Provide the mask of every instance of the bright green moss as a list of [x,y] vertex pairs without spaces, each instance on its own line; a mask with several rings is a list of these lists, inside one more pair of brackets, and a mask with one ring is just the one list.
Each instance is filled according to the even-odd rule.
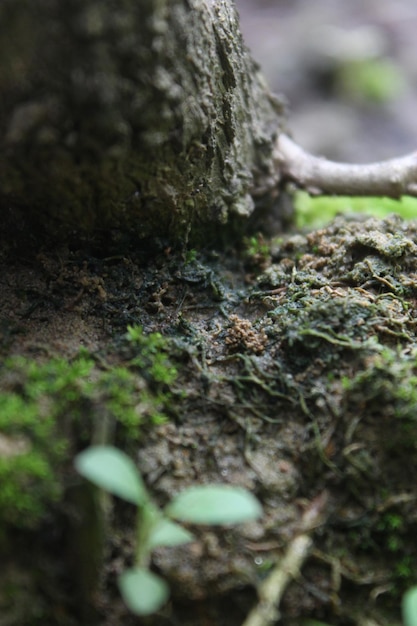
[[337,214],[342,213],[348,214],[355,213],[361,213],[365,215],[377,217],[381,219],[391,214],[398,214],[404,219],[414,219],[417,214],[417,198],[405,196],[397,200],[383,197],[347,197],[319,196],[315,197],[311,196],[305,192],[300,191],[295,194],[294,202],[295,206],[297,226],[301,228],[319,228],[331,221]]
[[68,449],[67,433],[70,420],[80,413],[83,398],[89,385],[87,377],[93,366],[93,362],[82,357],[71,363],[62,359],[53,359],[47,363],[41,364],[20,357],[7,359],[0,371],[0,436],[2,444],[0,454],[0,521],[19,527],[32,527],[45,515],[47,507],[58,500],[62,493],[62,484],[59,467],[66,457]]
[[387,59],[361,59],[344,64],[339,73],[337,82],[339,87],[343,94],[357,100],[368,101],[375,103],[383,103],[393,100],[403,93],[405,88],[405,81],[400,66]]
[[143,329],[139,326],[128,326],[128,331],[127,336],[137,350],[137,352],[132,360],[132,364],[143,370],[148,371],[154,382],[169,385],[173,383],[177,376],[177,370],[173,366],[168,356],[167,349],[167,340],[158,332],[147,335],[143,334]]
[[[171,400],[170,387],[178,374],[167,354],[167,341],[158,333],[144,334],[140,327],[132,327],[119,348],[123,356],[123,365],[105,365],[101,370],[90,356],[83,352],[71,361],[57,357],[41,363],[21,357],[8,358],[0,369],[0,523],[26,528],[36,526],[63,494],[65,487],[64,469],[78,445],[89,444],[94,433],[100,432],[106,437],[138,439],[141,425],[160,423],[165,419]],[[111,360],[120,361],[120,354],[111,354]]]

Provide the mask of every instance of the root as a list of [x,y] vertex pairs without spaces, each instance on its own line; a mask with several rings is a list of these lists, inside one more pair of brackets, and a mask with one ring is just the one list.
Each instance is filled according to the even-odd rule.
[[282,597],[289,583],[300,575],[301,568],[308,557],[313,546],[311,535],[315,528],[323,524],[327,516],[326,507],[328,498],[327,493],[323,492],[316,497],[307,508],[302,517],[299,532],[291,541],[283,557],[272,570],[268,577],[261,583],[258,589],[258,595],[259,601],[246,618],[242,626],[271,626],[280,618],[279,605]]
[[277,166],[284,178],[294,183],[299,187],[304,189],[313,195],[334,194],[340,195],[385,196],[393,198],[398,198],[403,195],[417,196],[417,152],[398,158],[364,165],[339,163],[311,155],[302,149],[285,134],[281,134],[277,140],[274,158]]

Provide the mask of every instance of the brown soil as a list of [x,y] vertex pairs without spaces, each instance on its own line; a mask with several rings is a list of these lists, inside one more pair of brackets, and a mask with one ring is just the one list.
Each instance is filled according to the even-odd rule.
[[[1,354],[22,354],[40,362],[57,355],[72,359],[83,345],[94,357],[98,368],[122,365],[126,354],[118,346],[128,324],[140,324],[146,333],[158,330],[166,337],[179,373],[172,390],[171,419],[163,425],[145,428],[135,450],[128,446],[156,500],[163,505],[173,494],[192,484],[223,482],[246,487],[261,500],[265,513],[260,521],[231,528],[198,530],[196,541],[184,547],[155,550],[152,566],[170,582],[172,595],[169,605],[154,617],[141,620],[128,614],[114,585],[117,572],[133,558],[133,513],[129,505],[116,504],[105,544],[105,559],[91,597],[77,586],[73,576],[81,577],[85,556],[69,568],[67,556],[68,498],[44,528],[17,534],[10,529],[5,574],[15,582],[15,599],[0,597],[7,626],[31,624],[129,624],[200,626],[240,625],[257,601],[256,590],[301,533],[313,537],[313,546],[296,579],[288,585],[279,609],[283,626],[301,624],[303,619],[319,620],[336,626],[399,625],[402,592],[415,582],[416,542],[416,358],[417,226],[392,217],[383,221],[339,218],[327,228],[307,234],[293,234],[272,242],[254,241],[245,252],[184,257],[166,249],[145,262],[138,252],[101,258],[97,253],[65,249],[44,251],[24,259],[21,254],[3,259],[0,285]],[[32,615],[35,594],[42,614],[39,623]],[[20,553],[30,545],[35,563]],[[60,526],[45,540],[54,524]]]

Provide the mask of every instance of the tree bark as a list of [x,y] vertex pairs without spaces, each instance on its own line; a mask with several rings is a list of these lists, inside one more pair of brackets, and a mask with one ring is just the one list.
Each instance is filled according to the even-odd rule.
[[243,43],[234,4],[228,0],[100,0],[3,0],[0,5],[0,215],[4,224],[30,229],[38,236],[47,231],[65,235],[74,229],[92,232],[117,228],[133,232],[140,237],[166,237],[175,242],[202,241],[226,228],[237,229],[250,216],[275,202],[276,193],[270,192],[280,178],[273,159],[274,145],[284,119],[281,103],[271,95]]

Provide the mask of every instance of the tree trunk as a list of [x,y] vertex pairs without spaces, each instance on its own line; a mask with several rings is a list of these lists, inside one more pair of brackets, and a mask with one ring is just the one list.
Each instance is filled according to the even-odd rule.
[[20,229],[28,227],[38,236],[47,231],[65,235],[74,229],[92,232],[121,228],[142,237],[166,237],[175,242],[200,241],[219,232],[219,225],[228,233],[240,227],[243,221],[276,202],[272,190],[279,181],[272,150],[284,118],[280,102],[270,95],[241,38],[236,10],[231,0],[126,0],[117,3],[111,0],[2,0],[0,10],[0,214],[4,225]]

